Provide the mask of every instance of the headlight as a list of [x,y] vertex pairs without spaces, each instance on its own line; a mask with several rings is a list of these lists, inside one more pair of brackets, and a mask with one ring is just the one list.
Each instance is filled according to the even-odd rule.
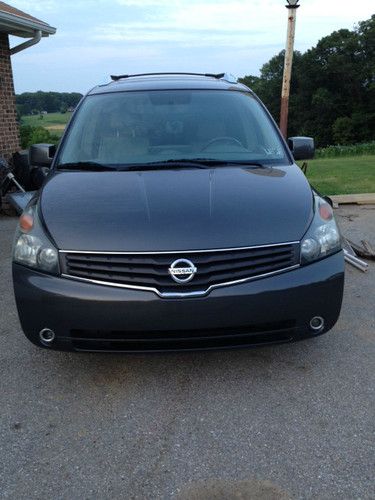
[[58,252],[44,232],[36,213],[36,206],[32,205],[27,208],[20,218],[18,227],[16,231],[13,250],[13,261],[42,271],[55,274],[59,274]]
[[341,236],[333,216],[333,211],[331,207],[325,200],[318,196],[314,196],[315,212],[314,218],[308,230],[301,243],[301,263],[306,264],[334,253],[341,249]]

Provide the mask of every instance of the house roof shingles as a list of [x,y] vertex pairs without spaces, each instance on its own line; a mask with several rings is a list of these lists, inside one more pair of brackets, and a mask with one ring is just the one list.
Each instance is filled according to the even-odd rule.
[[47,25],[48,24],[26,13],[7,4],[1,1],[0,2],[0,11],[17,16],[43,24]]
[[0,1],[0,32],[5,32],[16,36],[29,37],[37,30],[41,30],[43,36],[47,36],[50,34],[54,34],[56,30],[47,23],[36,18],[10,5]]

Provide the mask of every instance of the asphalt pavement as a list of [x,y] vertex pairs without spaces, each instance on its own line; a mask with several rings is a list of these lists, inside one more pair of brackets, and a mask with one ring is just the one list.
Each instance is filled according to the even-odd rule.
[[[23,336],[17,317],[11,282],[11,245],[16,219],[0,215],[0,498],[9,499],[265,499],[375,499],[375,395],[375,261],[366,274],[347,266],[345,294],[341,318],[331,333],[304,342],[247,350],[157,355],[129,355],[62,353],[38,349]],[[349,206],[336,211],[344,233],[356,242],[366,238],[375,245],[375,206]]]

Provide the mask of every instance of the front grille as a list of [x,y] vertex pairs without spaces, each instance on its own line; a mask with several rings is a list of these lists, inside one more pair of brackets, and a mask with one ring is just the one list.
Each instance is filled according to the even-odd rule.
[[72,330],[70,340],[74,348],[78,350],[119,351],[133,352],[164,351],[220,349],[252,346],[265,344],[289,342],[293,339],[296,325],[292,319],[283,321],[257,325],[196,330],[160,331],[116,331],[94,330]]
[[[299,243],[287,243],[285,244],[224,250],[151,253],[131,253],[61,252],[61,265],[63,275],[82,279],[93,280],[116,286],[126,286],[152,289],[163,295],[200,292],[207,292],[211,287],[220,286],[241,280],[250,279],[291,268],[299,264]],[[186,259],[192,262],[197,270],[192,280],[187,283],[176,283],[168,272],[172,263],[180,259]]]

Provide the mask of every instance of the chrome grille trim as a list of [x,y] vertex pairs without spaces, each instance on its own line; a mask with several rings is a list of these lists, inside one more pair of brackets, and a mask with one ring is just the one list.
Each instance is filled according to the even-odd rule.
[[[162,298],[177,298],[202,297],[207,295],[214,289],[240,284],[278,274],[298,268],[300,264],[296,252],[300,245],[299,241],[240,247],[194,250],[135,252],[105,251],[73,250],[58,250],[63,260],[62,277],[79,281],[118,288],[151,292]],[[223,280],[209,283],[199,282],[190,290],[174,290],[163,282],[164,277],[158,272],[153,276],[146,272],[138,270],[145,277],[149,275],[151,282],[147,283],[147,279],[141,278],[135,284],[131,283],[132,280],[136,281],[131,274],[138,271],[130,271],[129,281],[125,275],[123,280],[116,279],[111,269],[107,272],[105,268],[108,259],[111,259],[109,266],[116,262],[132,267],[132,262],[128,263],[128,259],[142,259],[141,264],[145,266],[163,265],[158,262],[158,257],[167,259],[169,255],[176,258],[180,255],[187,255],[194,260],[194,254],[198,260],[204,258],[204,266],[217,266],[217,270],[207,271],[202,271],[201,279],[208,272],[223,274],[228,276],[222,276]],[[274,265],[270,262],[271,269],[260,269],[267,266],[266,262],[259,264],[258,274],[253,272],[237,272],[238,276],[230,276],[225,268],[220,269],[220,262],[225,254],[237,254],[229,257],[228,262],[237,258],[241,259],[241,253],[244,258],[244,267],[247,260],[258,259],[261,254],[268,251],[278,259],[284,260],[284,267],[273,269]],[[89,264],[86,269],[86,258],[90,259],[90,255],[94,257],[107,259],[91,270]],[[85,270],[74,272],[77,265]],[[216,261],[210,262],[211,256],[218,256]],[[241,252],[247,253],[255,251],[255,255],[245,255]],[[289,256],[281,257],[282,253],[291,252]],[[118,273],[124,273],[124,269],[118,269]],[[103,272],[108,276],[97,276]],[[81,265],[79,259],[84,259]],[[269,258],[266,252],[265,259]],[[120,262],[123,258],[126,262]]]
[[261,248],[267,248],[298,244],[301,242],[299,240],[273,244],[258,245],[241,247],[234,247],[214,249],[190,250],[164,251],[140,251],[142,252],[134,251],[127,252],[121,251],[100,251],[78,250],[59,250],[59,253],[73,253],[82,254],[125,255],[164,255],[171,254],[204,253],[208,253],[242,250],[249,250]]
[[[301,264],[297,264],[283,269],[243,279],[222,283],[214,284],[210,286],[205,290],[188,292],[161,292],[155,288],[143,286],[122,284],[73,276],[66,274],[61,274],[62,277],[79,281],[89,283],[119,288],[153,292],[161,298],[196,298],[206,296],[213,290],[218,288],[240,284],[259,279],[279,274],[299,268]],[[104,253],[103,251],[98,253]]]

